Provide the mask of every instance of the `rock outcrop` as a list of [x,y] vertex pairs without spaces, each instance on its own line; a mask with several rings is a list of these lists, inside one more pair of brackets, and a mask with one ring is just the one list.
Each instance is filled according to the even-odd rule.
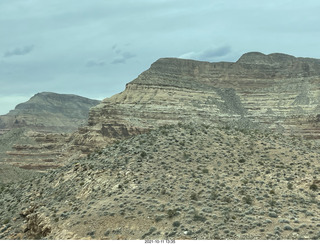
[[236,63],[226,62],[213,63],[171,58],[162,58],[152,64],[150,68],[133,81],[127,84],[125,91],[104,100],[97,106],[90,110],[88,126],[82,128],[74,136],[76,145],[81,145],[84,152],[94,145],[98,147],[104,145],[109,142],[140,133],[161,125],[182,122],[201,122],[209,124],[223,123],[238,127],[268,129],[288,134],[299,135],[309,138],[318,138],[320,130],[320,60],[308,58],[300,58],[278,53],[267,55],[260,53],[255,52],[244,54]]

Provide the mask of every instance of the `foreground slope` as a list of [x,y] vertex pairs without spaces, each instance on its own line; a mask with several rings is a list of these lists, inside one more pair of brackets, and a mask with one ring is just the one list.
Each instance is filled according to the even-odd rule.
[[48,239],[319,239],[320,214],[319,183],[319,148],[312,142],[306,142],[299,137],[289,138],[283,135],[264,134],[253,130],[242,131],[196,124],[180,124],[173,126],[166,126],[120,142],[56,170],[52,170],[30,182],[1,186],[1,239],[43,238]]

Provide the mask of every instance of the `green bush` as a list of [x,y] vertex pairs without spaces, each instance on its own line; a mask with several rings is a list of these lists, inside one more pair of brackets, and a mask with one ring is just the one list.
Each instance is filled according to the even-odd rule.
[[209,173],[209,170],[205,168],[205,169],[202,170],[203,173]]
[[192,193],[190,197],[191,200],[197,201],[198,199],[198,195],[196,193]]
[[164,218],[161,216],[156,216],[155,218],[155,222],[159,222]]
[[273,189],[269,191],[269,193],[274,195],[275,194],[276,194],[274,189]]
[[317,191],[318,190],[318,186],[314,183],[312,185],[311,184],[309,188],[311,189],[309,190]]
[[167,212],[168,218],[172,218],[179,215],[178,211],[176,210],[178,209],[169,209]]
[[251,205],[253,202],[253,198],[249,195],[247,195],[243,197],[243,201],[247,204]]
[[173,227],[178,227],[182,224],[178,221],[174,221],[176,222],[173,222]]
[[216,200],[218,198],[219,194],[216,192],[212,192],[210,195],[210,199],[212,200]]
[[142,158],[146,157],[147,155],[148,154],[144,151],[142,151],[140,155]]
[[244,163],[246,160],[244,158],[240,158],[242,159],[239,159],[239,163]]
[[195,221],[204,222],[206,221],[206,218],[204,216],[200,215],[197,213],[195,213],[193,217],[194,222]]

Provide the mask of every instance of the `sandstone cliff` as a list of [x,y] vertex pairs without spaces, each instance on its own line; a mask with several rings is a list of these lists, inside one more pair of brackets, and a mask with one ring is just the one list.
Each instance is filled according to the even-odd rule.
[[278,53],[267,55],[261,53],[253,52],[245,54],[235,63],[227,62],[212,63],[172,58],[163,58],[153,63],[149,69],[127,85],[125,91],[105,100],[100,104],[90,110],[88,126],[82,128],[75,136],[75,145],[82,146],[84,151],[89,148],[86,144],[101,146],[111,141],[140,133],[163,124],[176,123],[180,121],[189,122],[201,122],[209,124],[224,123],[232,126],[275,130],[287,134],[301,135],[310,138],[318,138],[319,133],[320,109],[320,60],[308,58],[300,58]]

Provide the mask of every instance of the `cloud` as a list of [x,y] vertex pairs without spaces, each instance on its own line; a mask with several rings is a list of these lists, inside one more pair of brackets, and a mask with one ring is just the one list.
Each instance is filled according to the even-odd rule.
[[30,46],[26,46],[21,48],[16,48],[12,50],[8,51],[7,50],[4,54],[4,57],[9,57],[19,55],[17,56],[21,55],[25,55],[31,52],[34,48],[34,46],[32,45],[28,45]]
[[86,64],[87,67],[95,67],[99,66],[97,67],[101,66],[100,67],[105,65],[105,61],[103,60],[88,60]]
[[203,59],[210,59],[218,57],[222,57],[225,56],[231,52],[231,50],[230,46],[224,46],[214,49],[209,49],[204,51],[200,54],[200,58]]
[[121,50],[117,49],[114,50],[117,55],[118,53],[118,56],[112,60],[111,64],[122,64],[126,63],[126,61],[132,58],[136,57],[136,55],[130,52],[122,52]]
[[204,61],[215,61],[217,57],[218,58],[224,57],[231,53],[231,48],[229,45],[225,45],[217,48],[211,48],[197,52],[189,52],[179,56],[179,58],[190,59],[194,59]]

